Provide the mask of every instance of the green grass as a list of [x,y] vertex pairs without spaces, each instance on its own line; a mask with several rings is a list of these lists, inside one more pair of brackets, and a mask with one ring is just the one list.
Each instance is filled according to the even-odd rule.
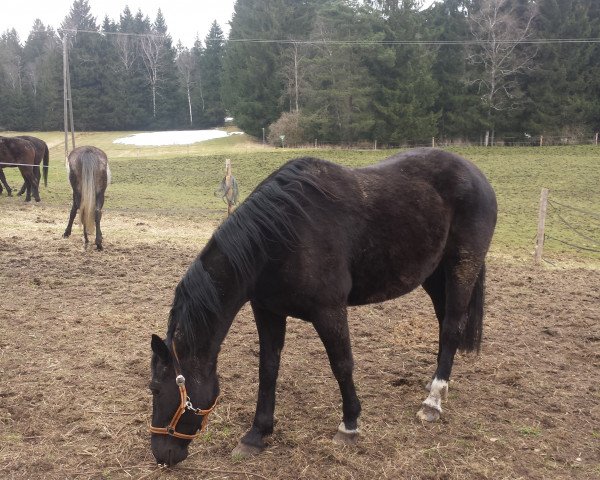
[[[76,139],[78,145],[93,144],[106,151],[110,159],[113,181],[107,192],[106,211],[115,210],[149,212],[186,217],[198,215],[220,218],[225,210],[224,202],[213,194],[224,175],[225,158],[232,159],[234,175],[239,183],[241,199],[245,198],[262,179],[291,158],[309,155],[327,159],[351,167],[367,165],[391,155],[394,151],[300,150],[266,148],[242,134],[186,146],[152,147],[131,147],[113,144],[113,140],[134,132],[80,133]],[[550,188],[550,200],[592,212],[597,216],[588,216],[562,209],[560,213],[565,221],[589,238],[584,238],[565,225],[550,205],[548,210],[547,233],[554,238],[598,250],[600,241],[600,173],[600,147],[588,146],[566,147],[492,147],[465,147],[448,149],[471,159],[486,174],[496,191],[499,207],[499,217],[492,248],[494,253],[520,261],[531,258],[536,232],[541,187]],[[68,210],[71,194],[64,165],[64,135],[59,132],[33,133],[49,143],[51,156],[48,188],[41,191],[42,200],[49,204],[63,206]],[[566,246],[554,240],[548,240],[545,247],[545,256],[553,261],[599,264],[600,254]],[[9,183],[15,187],[22,182],[16,169],[4,169]],[[7,198],[0,196],[0,207]]]

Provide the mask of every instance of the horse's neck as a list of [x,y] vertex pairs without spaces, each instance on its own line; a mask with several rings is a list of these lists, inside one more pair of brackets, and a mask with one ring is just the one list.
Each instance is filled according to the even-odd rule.
[[247,286],[240,282],[229,261],[225,256],[217,247],[214,241],[211,240],[203,251],[200,257],[204,268],[211,278],[217,290],[221,304],[220,314],[218,320],[215,324],[214,336],[211,346],[209,356],[216,356],[235,317],[244,304],[248,301]]

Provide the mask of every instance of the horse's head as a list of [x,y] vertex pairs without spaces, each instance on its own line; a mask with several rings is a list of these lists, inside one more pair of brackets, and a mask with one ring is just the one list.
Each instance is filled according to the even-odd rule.
[[202,365],[199,359],[188,354],[178,357],[173,342],[171,350],[160,337],[153,334],[151,344],[153,353],[151,362],[152,378],[149,386],[153,396],[152,426],[150,430],[152,433],[151,446],[154,457],[159,464],[173,465],[185,459],[188,455],[188,447],[192,439],[196,437],[205,426],[208,415],[214,408],[218,395],[218,382],[214,366]]

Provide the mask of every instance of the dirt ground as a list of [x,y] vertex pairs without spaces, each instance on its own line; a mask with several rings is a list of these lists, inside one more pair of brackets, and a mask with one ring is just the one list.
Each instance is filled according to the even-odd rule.
[[538,268],[492,254],[488,262],[487,309],[482,354],[457,357],[442,421],[424,425],[414,416],[426,394],[423,386],[433,371],[437,346],[437,328],[430,302],[421,290],[391,302],[351,309],[350,318],[355,360],[355,378],[362,403],[361,440],[356,447],[340,446],[331,441],[341,417],[341,399],[323,348],[311,326],[290,318],[278,389],[276,428],[266,452],[248,460],[233,459],[230,453],[253,419],[257,386],[258,341],[249,307],[240,311],[223,346],[219,362],[222,398],[205,435],[190,446],[191,457],[172,469],[157,469],[150,451],[148,430],[152,399],[148,389],[151,333],[164,335],[174,287],[215,226],[215,222],[106,211],[104,219],[105,251],[84,250],[78,227],[70,239],[61,239],[68,211],[37,205],[25,205],[18,199],[0,204],[0,479],[198,478],[217,479],[374,479],[547,479],[600,478],[600,270],[589,268]]

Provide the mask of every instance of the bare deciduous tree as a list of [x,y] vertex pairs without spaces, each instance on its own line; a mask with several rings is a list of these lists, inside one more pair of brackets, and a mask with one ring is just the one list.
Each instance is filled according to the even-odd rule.
[[[532,21],[536,14],[535,7],[530,7],[525,16],[517,14],[514,0],[481,0],[480,9],[469,16],[469,21],[472,34],[477,43],[469,56],[470,63],[481,66],[480,75],[470,81],[478,85],[481,98],[487,114],[488,128],[492,128],[492,144],[494,132],[493,112],[516,108],[519,89],[517,75],[530,67],[532,59],[536,52],[532,49],[522,48],[524,41],[530,36]],[[486,133],[486,146],[488,143],[489,129]]]
[[118,34],[115,41],[117,54],[121,64],[126,72],[129,72],[132,68],[134,64],[136,57],[135,39],[127,34]]
[[178,45],[178,54],[176,58],[176,63],[180,76],[182,82],[186,90],[188,105],[190,125],[193,125],[192,103],[191,98],[191,88],[194,84],[193,80],[193,74],[195,67],[195,58],[188,49]]
[[141,36],[140,41],[140,49],[142,54],[142,58],[146,71],[149,84],[151,88],[153,105],[153,117],[156,117],[156,102],[157,88],[160,81],[163,57],[165,46],[164,37],[160,35],[152,34]]

